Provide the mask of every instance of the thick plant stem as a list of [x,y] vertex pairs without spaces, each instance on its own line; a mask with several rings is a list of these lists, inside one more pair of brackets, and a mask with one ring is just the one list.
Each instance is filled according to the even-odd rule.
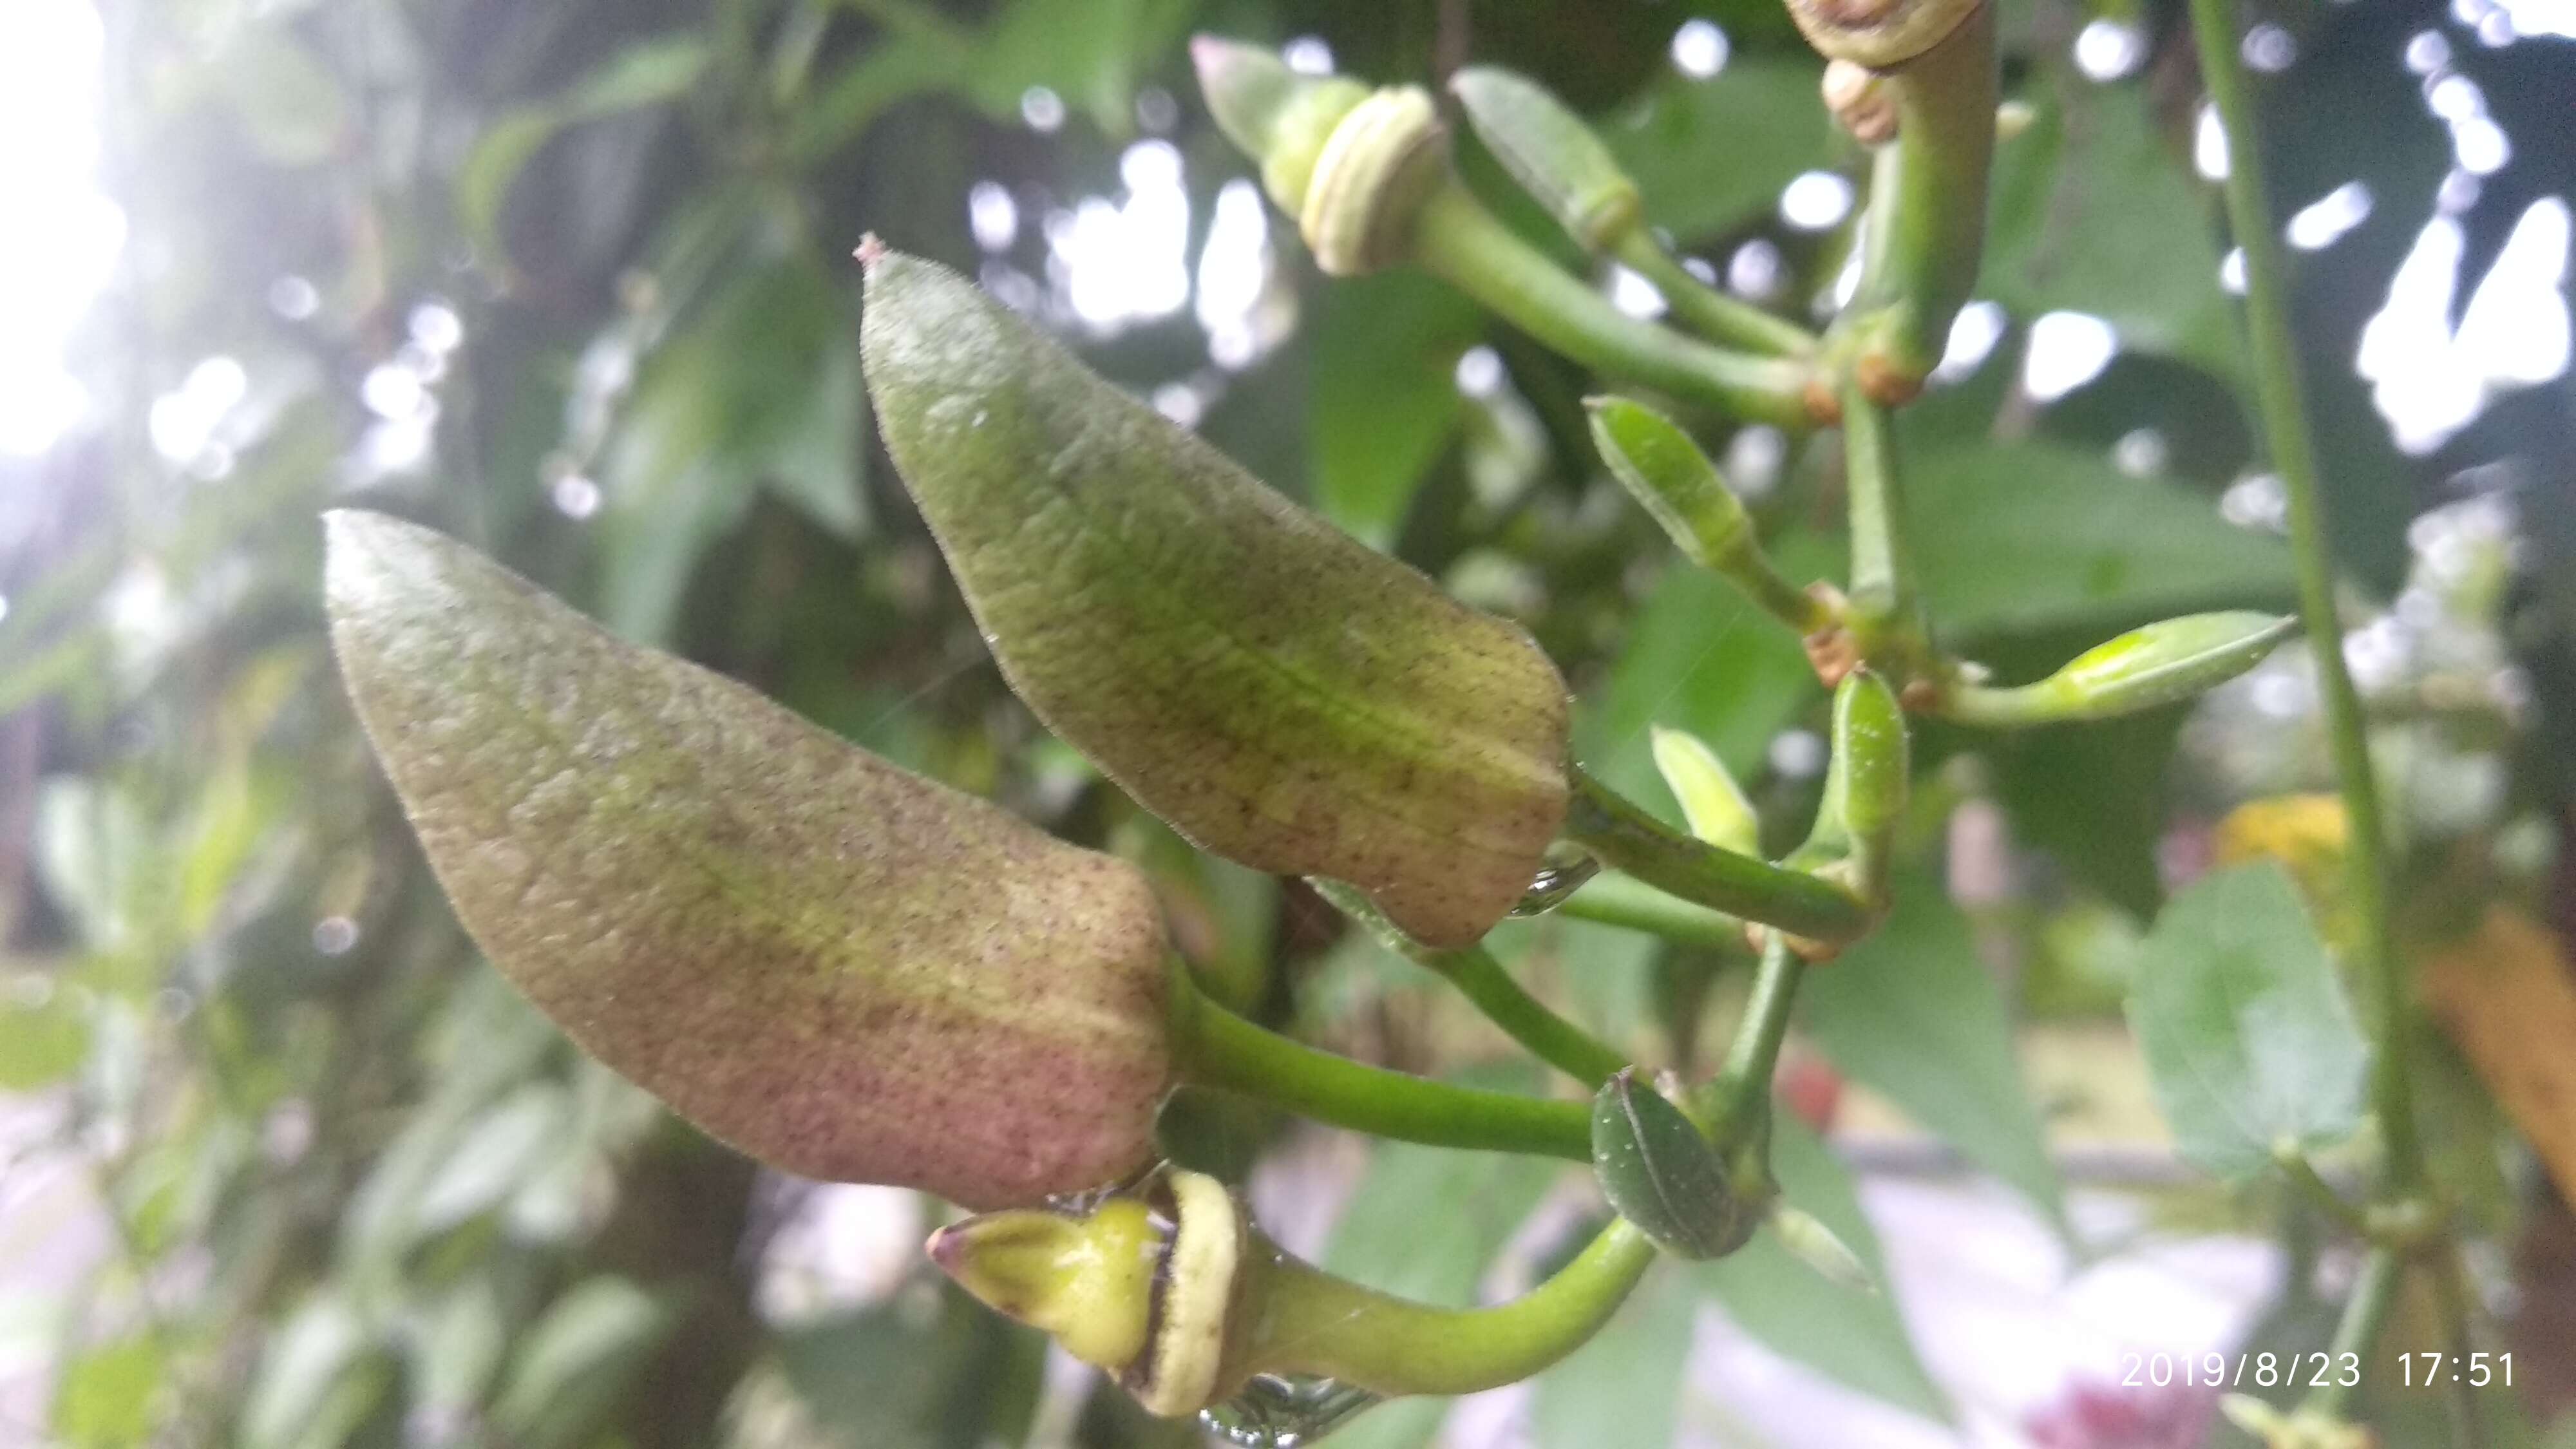
[[[2251,87],[2243,65],[2233,0],[2192,0],[2191,13],[2203,74],[2227,138],[2226,202],[2231,231],[2246,261],[2246,328],[2268,451],[2287,494],[2290,536],[2304,625],[2317,671],[2347,823],[2347,894],[2361,927],[2360,972],[2375,1002],[2378,1037],[2372,1096],[2387,1160],[2386,1196],[2403,1201],[2421,1196],[2428,1177],[2417,1127],[2409,1054],[2413,1006],[2390,910],[2382,815],[2362,706],[2345,660],[2325,507],[2288,308],[2286,268],[2278,230],[2269,211]],[[2382,1250],[2347,1305],[2337,1348],[2366,1353],[2375,1340],[2397,1266]],[[2449,1295],[2443,1303],[2448,1338],[2466,1341],[2466,1295]]]
[[1589,1114],[1586,1105],[1462,1087],[1368,1065],[1300,1044],[1233,1014],[1198,991],[1183,968],[1172,971],[1170,1018],[1173,1048],[1182,1082],[1249,1097],[1318,1121],[1374,1135],[1437,1146],[1506,1151],[1584,1162],[1591,1160]]
[[1914,397],[1945,350],[1949,329],[1977,274],[1984,236],[1998,94],[1998,65],[1992,0],[1972,8],[1941,41],[1889,73],[1898,109],[1896,140],[1880,149],[1874,163],[1860,286],[1834,331],[1847,348],[1853,376],[1871,397],[1891,406]]
[[1845,472],[1850,535],[1851,569],[1846,618],[1863,656],[1900,684],[1917,676],[1925,665],[1928,643],[1908,560],[1901,462],[1891,414],[1852,384],[1844,397]]
[[1871,916],[1866,905],[1846,889],[1822,878],[1719,848],[1678,833],[1579,768],[1574,771],[1575,798],[1564,833],[1606,863],[1686,900],[1815,940],[1833,942],[1849,940],[1866,930]]
[[2409,1194],[2422,1185],[2424,1175],[2406,1051],[2411,1003],[2389,909],[2382,814],[2360,700],[2344,658],[2329,534],[2288,309],[2286,269],[2277,228],[2268,210],[2252,98],[2241,60],[2232,0],[2192,0],[2192,14],[2204,76],[2226,133],[2229,164],[2224,188],[2231,230],[2246,260],[2245,317],[2268,453],[2285,487],[2303,623],[2317,669],[2347,827],[2347,888],[2354,915],[2364,924],[2361,969],[2378,1009],[2379,1048],[2373,1092],[2394,1194]]
[[1638,931],[1681,944],[1724,949],[1742,947],[1746,942],[1740,918],[1671,895],[1629,875],[1605,870],[1557,907],[1555,914]]
[[1388,1395],[1471,1393],[1519,1381],[1546,1368],[1587,1342],[1609,1319],[1652,1265],[1658,1251],[1642,1232],[1622,1219],[1607,1225],[1581,1253],[1544,1283],[1510,1302],[1480,1309],[1446,1309],[1394,1297],[1325,1273],[1275,1249],[1258,1269],[1246,1301],[1259,1305],[1243,1357],[1270,1372],[1314,1374]]
[[1814,367],[1799,362],[1724,351],[1621,313],[1609,301],[1513,234],[1453,177],[1423,201],[1413,237],[1413,259],[1551,348],[1608,376],[1631,381],[1739,418],[1803,430],[1818,422],[1809,386],[1821,376]]
[[1710,341],[1773,356],[1800,358],[1813,354],[1819,344],[1816,336],[1796,324],[1722,292],[1689,273],[1656,240],[1647,228],[1640,224],[1625,232],[1614,249],[1615,258],[1654,285],[1680,321]]
[[1310,881],[1325,898],[1395,952],[1452,982],[1482,1014],[1532,1054],[1594,1089],[1630,1065],[1625,1057],[1526,992],[1481,945],[1449,950],[1430,949],[1405,937],[1354,888],[1335,881]]

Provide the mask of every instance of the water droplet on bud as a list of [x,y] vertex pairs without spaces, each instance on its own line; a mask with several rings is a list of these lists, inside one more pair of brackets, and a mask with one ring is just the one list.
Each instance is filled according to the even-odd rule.
[[1601,863],[1591,855],[1561,841],[1551,845],[1541,867],[1509,914],[1516,918],[1536,917],[1553,911],[1599,871]]
[[1264,1374],[1254,1376],[1234,1399],[1200,1412],[1200,1424],[1225,1442],[1251,1449],[1304,1449],[1381,1400],[1370,1391],[1330,1380]]

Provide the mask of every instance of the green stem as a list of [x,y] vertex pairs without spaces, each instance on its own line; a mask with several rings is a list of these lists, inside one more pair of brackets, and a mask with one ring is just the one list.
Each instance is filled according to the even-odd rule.
[[1654,284],[1680,321],[1711,341],[1773,356],[1801,358],[1814,354],[1819,339],[1803,327],[1714,288],[1686,270],[1657,241],[1646,226],[1638,224],[1624,233],[1614,247],[1614,258]]
[[1863,271],[1859,287],[1836,332],[1850,339],[1855,376],[1873,397],[1893,404],[1912,397],[1946,350],[1949,329],[1977,276],[1984,237],[1999,85],[1993,0],[1985,0],[1930,49],[1890,74],[1899,112],[1897,137],[1877,152],[1865,227]]
[[1543,1370],[1586,1343],[1613,1315],[1657,1257],[1653,1243],[1623,1219],[1606,1226],[1578,1256],[1537,1288],[1507,1303],[1479,1309],[1446,1309],[1397,1298],[1329,1274],[1275,1249],[1258,1266],[1247,1301],[1257,1306],[1241,1361],[1260,1371],[1318,1375],[1387,1395],[1472,1393],[1519,1381]]
[[2388,1316],[2403,1267],[2403,1256],[2394,1248],[2378,1247],[2367,1255],[2329,1347],[2330,1363],[2337,1369],[2305,1396],[2301,1408],[2325,1415],[2338,1415],[2352,1385],[2345,1383],[2339,1367],[2345,1354],[2366,1358]]
[[1452,982],[1481,1013],[1532,1054],[1594,1089],[1630,1065],[1625,1057],[1526,992],[1481,945],[1451,950],[1434,950],[1406,937],[1358,891],[1341,883],[1318,879],[1309,881],[1321,895],[1398,954]]
[[1901,460],[1891,414],[1854,385],[1846,387],[1844,398],[1845,469],[1851,560],[1847,618],[1864,656],[1895,681],[1908,681],[1922,673],[1928,652],[1927,633],[1914,588],[1905,539],[1906,522]]
[[2407,1054],[2411,1000],[2389,913],[2382,815],[2360,699],[2345,663],[2328,528],[2288,309],[2286,266],[2266,198],[2252,97],[2241,57],[2232,0],[2192,0],[2191,11],[2205,80],[2226,133],[2229,168],[2224,188],[2231,232],[2245,256],[2245,317],[2268,453],[2285,487],[2303,622],[2318,674],[2347,825],[2347,890],[2353,916],[2363,924],[2360,970],[2376,1002],[2379,1040],[2374,1085],[2375,1110],[2387,1151],[2391,1195],[2411,1195],[2425,1178]]
[[1777,1058],[1785,1037],[1806,964],[1776,933],[1766,944],[1753,988],[1726,1062],[1710,1085],[1713,1122],[1726,1125],[1746,1121],[1763,1103],[1768,1094]]
[[1608,300],[1515,235],[1452,177],[1423,201],[1413,242],[1416,261],[1551,348],[1607,376],[1628,380],[1746,419],[1802,430],[1813,425],[1807,386],[1817,375],[1811,366],[1785,359],[1754,357],[1721,350],[1619,312]]
[[1557,907],[1555,914],[1635,930],[1681,944],[1723,949],[1740,948],[1745,942],[1742,922],[1737,917],[1673,896],[1631,876],[1605,870]]
[[1488,1019],[1539,1058],[1594,1089],[1630,1065],[1625,1057],[1528,994],[1483,947],[1471,947],[1447,952],[1425,953],[1413,959],[1450,980]]
[[1715,847],[1676,832],[1578,767],[1573,770],[1575,796],[1564,833],[1607,864],[1688,901],[1820,941],[1844,941],[1867,929],[1870,913],[1865,904],[1842,887],[1817,877]]
[[1463,1087],[1367,1065],[1301,1044],[1232,1014],[1199,991],[1181,967],[1172,971],[1170,1022],[1179,1079],[1191,1084],[1238,1094],[1332,1125],[1394,1139],[1448,1147],[1505,1151],[1585,1162],[1592,1160],[1587,1105]]

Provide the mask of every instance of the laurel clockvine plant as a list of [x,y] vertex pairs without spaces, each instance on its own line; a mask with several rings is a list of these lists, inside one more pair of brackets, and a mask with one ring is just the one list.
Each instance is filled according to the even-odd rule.
[[[1572,755],[1567,681],[1531,636],[1346,535],[1091,371],[1035,325],[948,268],[867,239],[860,358],[878,429],[1008,684],[1050,730],[1196,847],[1264,872],[1301,877],[1359,925],[1439,975],[1590,1102],[1431,1081],[1306,1047],[1223,1006],[1194,980],[1143,873],[839,741],[738,684],[611,636],[458,542],[374,513],[330,517],[328,598],[340,663],[369,734],[457,914],[494,963],[586,1050],[751,1157],[814,1178],[919,1186],[973,1212],[933,1235],[929,1256],[970,1293],[1107,1371],[1156,1415],[1202,1415],[1248,1442],[1295,1443],[1384,1396],[1467,1393],[1527,1378],[1598,1334],[1660,1257],[1724,1258],[1763,1235],[1836,1282],[1867,1282],[1864,1260],[1779,1190],[1773,1081],[1804,979],[1867,938],[1892,908],[1891,864],[1913,791],[1913,717],[1973,730],[2072,726],[2182,701],[2259,663],[2299,622],[2245,611],[2187,615],[2120,635],[2034,682],[2002,683],[1946,649],[1907,552],[1899,410],[1921,391],[1980,266],[1996,127],[1996,29],[1988,0],[1789,0],[1792,18],[1829,62],[1821,100],[1874,155],[1854,288],[1820,331],[1698,282],[1645,223],[1645,197],[1583,120],[1529,79],[1481,66],[1451,78],[1459,115],[1578,248],[1631,266],[1663,293],[1672,325],[1632,317],[1500,221],[1460,178],[1444,106],[1425,89],[1304,73],[1257,47],[1204,36],[1192,48],[1208,107],[1329,276],[1418,266],[1600,378],[1586,416],[1600,461],[1681,550],[1799,642],[1834,699],[1823,797],[1802,844],[1770,859],[1748,798],[1702,741],[1660,731],[1653,754],[1688,828],[1612,788]],[[2403,993],[2382,940],[2375,1059],[2294,896],[2263,874],[2213,878],[2157,927],[2137,1026],[2186,1152],[2222,1175],[2275,1170],[2323,1192],[2306,1154],[2353,1135],[2371,1072],[2392,1184],[2366,1228],[2377,1258],[2346,1335],[2367,1344],[2399,1264],[2450,1262],[2406,1113]],[[1518,1299],[1472,1310],[1416,1303],[1327,1272],[1279,1248],[1229,1184],[1162,1159],[1155,1115],[1178,1085],[1205,1087],[1379,1137],[1588,1163],[1611,1213],[1590,1244]],[[1555,909],[1759,959],[1724,1061],[1702,1081],[1633,1061],[1526,992],[1480,943],[1506,917]],[[1792,582],[1693,429],[1708,416],[1839,434],[1851,556],[1838,584]],[[2267,245],[2248,240],[2258,375],[2298,517],[2308,630],[2340,669],[2294,380],[2284,382]],[[2246,137],[2223,43],[2208,57],[2233,134]],[[2344,759],[2357,833],[2370,835],[2366,760]],[[2377,900],[2375,854],[2355,848],[2356,895]],[[2240,232],[2269,235],[2232,179]],[[2301,1424],[2337,1423],[2331,1395],[2303,1408]],[[2200,0],[2205,31],[2226,26],[2226,0]]]

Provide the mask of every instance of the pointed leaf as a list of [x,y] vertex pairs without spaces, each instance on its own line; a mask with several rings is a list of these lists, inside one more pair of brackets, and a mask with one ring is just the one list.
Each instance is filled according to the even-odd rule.
[[2147,1061],[2155,1093],[2186,1159],[2221,1177],[2241,1178],[2267,1168],[2281,1145],[2313,1150],[2342,1141],[2359,1127],[2369,1052],[2330,960],[2289,874],[2274,862],[2261,862],[2210,874],[2170,902],[2143,944],[2129,1016]]
[[595,1055],[746,1153],[807,1176],[918,1185],[972,1206],[996,1206],[1099,1185],[1149,1156],[1151,1114],[1169,1075],[1162,1012],[1165,946],[1151,890],[1132,866],[1060,845],[987,804],[904,773],[813,728],[747,689],[679,660],[622,644],[509,572],[439,534],[374,514],[331,513],[328,582],[335,645],[360,713],[441,881],[473,937],[525,993]]
[[1011,685],[1047,723],[1144,804],[1202,846],[1269,872],[1323,875],[1359,886],[1408,934],[1434,947],[1468,944],[1503,916],[1531,881],[1567,807],[1564,682],[1523,630],[1453,602],[1415,571],[1374,553],[1281,498],[1214,450],[1089,371],[1052,341],[946,268],[890,252],[871,262],[862,335],[867,378],[890,454],[936,535]]

